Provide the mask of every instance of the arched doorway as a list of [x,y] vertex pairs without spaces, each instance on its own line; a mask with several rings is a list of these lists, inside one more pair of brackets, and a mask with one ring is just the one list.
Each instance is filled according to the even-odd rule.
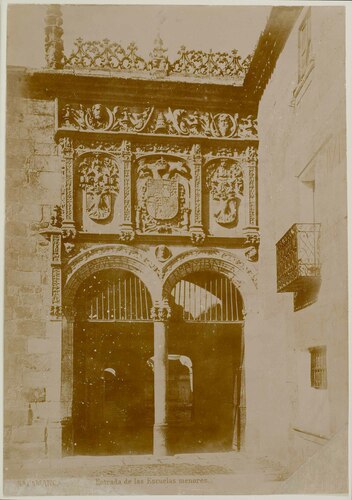
[[152,453],[153,441],[154,406],[153,399],[153,374],[148,365],[148,360],[153,354],[153,326],[150,316],[152,302],[150,294],[143,282],[134,274],[128,271],[113,269],[104,269],[90,276],[81,284],[76,295],[76,318],[73,339],[73,399],[72,414],[74,453],[83,454],[127,454]]
[[[243,323],[244,317],[242,296],[230,279],[216,272],[210,271],[196,271],[186,275],[173,286],[169,299],[172,310],[172,319],[169,326],[169,386],[168,390],[169,408],[169,431],[168,442],[170,451],[174,453],[187,452],[214,452],[240,448],[240,416],[243,403],[243,386],[242,369],[244,348],[243,341]],[[170,362],[170,356],[178,356],[188,360],[188,370]]]

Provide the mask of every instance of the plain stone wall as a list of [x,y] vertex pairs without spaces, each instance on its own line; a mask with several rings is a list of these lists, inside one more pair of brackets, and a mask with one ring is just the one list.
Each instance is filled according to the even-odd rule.
[[[318,434],[329,440],[347,421],[348,400],[347,287],[347,224],[346,149],[344,49],[344,7],[311,7],[312,35],[312,48],[315,65],[301,92],[293,100],[293,93],[298,83],[298,30],[306,12],[306,7],[296,23],[281,55],[260,104],[258,117],[260,141],[259,154],[259,207],[261,238],[259,270],[259,298],[262,316],[261,331],[263,339],[262,361],[264,378],[260,398],[270,401],[263,414],[263,425],[268,430],[262,439],[262,447],[269,455],[287,457],[292,471],[321,447],[322,443],[305,433]],[[315,170],[315,193],[314,202],[315,222],[321,222],[321,265],[322,283],[317,302],[297,312],[293,312],[293,293],[276,293],[276,243],[294,223],[313,222],[312,195],[302,182],[305,174],[299,175],[305,169]],[[310,356],[308,348],[321,345],[327,345],[327,363],[328,385],[327,391],[310,388]]]
[[5,454],[12,456],[17,454],[23,458],[35,454],[39,456],[45,453],[46,428],[58,403],[53,400],[49,383],[52,377],[53,337],[47,327],[50,298],[49,244],[38,232],[49,221],[51,206],[60,202],[60,182],[61,170],[54,138],[54,101],[22,99],[19,87],[11,79],[8,98],[6,154],[7,158],[6,185],[5,302],[5,340],[4,344],[5,406],[4,420],[5,430]]

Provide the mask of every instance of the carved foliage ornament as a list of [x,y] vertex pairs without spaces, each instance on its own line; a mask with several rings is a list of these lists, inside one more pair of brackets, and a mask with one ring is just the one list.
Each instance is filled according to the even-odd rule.
[[137,176],[138,174],[137,186],[136,229],[142,232],[157,232],[162,233],[183,232],[189,230],[190,199],[189,172],[189,168],[184,161],[174,157],[167,160],[162,156],[152,156],[146,158],[142,158],[138,161]]
[[61,111],[61,119],[60,123],[62,127],[69,128],[73,128],[81,130],[100,130],[104,131],[109,130],[119,132],[142,132],[150,118],[153,111],[152,107],[143,108],[140,112],[135,111],[123,106],[114,106],[112,109],[99,103],[95,103],[91,107],[80,104],[76,105],[72,104],[65,104]]
[[67,104],[61,107],[59,118],[59,127],[67,129],[106,131],[122,133],[146,133],[189,136],[197,136],[213,138],[228,138],[257,139],[257,121],[253,116],[239,117],[238,113],[232,114],[224,112],[217,113],[203,112],[196,110],[174,109],[155,109],[151,107],[129,107],[117,105],[113,106],[108,106],[98,103],[89,106],[82,104]]
[[80,159],[78,167],[79,173],[79,186],[84,190],[86,198],[86,210],[89,217],[95,221],[102,221],[111,216],[113,204],[113,195],[118,193],[119,185],[118,166],[115,160],[111,156],[104,154],[92,154]]
[[228,159],[223,159],[211,163],[208,168],[206,181],[213,200],[217,202],[217,207],[214,215],[217,223],[224,226],[233,226],[237,224],[238,216],[238,208],[240,200],[243,195],[243,174],[240,165],[232,160]]

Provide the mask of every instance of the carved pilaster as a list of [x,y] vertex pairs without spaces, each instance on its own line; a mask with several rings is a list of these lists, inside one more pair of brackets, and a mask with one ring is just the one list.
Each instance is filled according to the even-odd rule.
[[50,313],[51,319],[56,320],[61,319],[62,315],[62,282],[61,259],[61,245],[62,241],[61,233],[60,229],[56,229],[56,231],[51,233],[50,239],[51,243],[51,302]]
[[68,254],[72,253],[74,246],[72,241],[76,236],[77,232],[75,228],[74,211],[74,151],[72,138],[67,137],[60,138],[60,146],[62,161],[62,237],[64,241],[64,245],[65,249]]
[[62,37],[63,36],[62,19],[62,14],[60,5],[50,5],[47,10],[47,14],[45,20],[45,56],[48,67],[55,69],[61,69],[64,65],[64,49]]
[[74,175],[74,164],[73,166],[74,152],[72,139],[68,137],[64,137],[60,139],[60,145],[62,161],[62,211],[63,225],[74,225],[73,210]]
[[257,161],[258,163],[257,150],[253,147],[248,147],[241,156],[241,161],[243,169],[246,173],[246,177],[248,193],[248,225],[256,227],[258,223],[257,210]]
[[192,176],[192,199],[193,209],[191,213],[191,225],[190,229],[191,235],[191,240],[193,244],[200,244],[204,242],[205,234],[203,229],[202,212],[202,157],[201,146],[198,144],[194,144],[192,148],[191,154]]
[[123,167],[123,218],[121,226],[121,230],[120,239],[125,242],[133,241],[135,235],[133,227],[132,218],[132,163],[131,142],[127,140],[124,140],[121,147],[121,156]]

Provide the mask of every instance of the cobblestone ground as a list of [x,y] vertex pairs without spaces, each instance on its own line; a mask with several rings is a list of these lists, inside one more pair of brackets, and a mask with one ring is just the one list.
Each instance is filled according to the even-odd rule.
[[231,453],[178,455],[170,457],[157,458],[150,456],[70,457],[59,460],[39,460],[20,466],[8,463],[4,470],[5,493],[15,495],[49,494],[54,495],[92,494],[96,495],[125,494],[154,494],[158,493],[169,494],[208,494],[221,493],[226,494],[273,493],[285,476],[283,469],[267,460],[255,461],[241,454]]

